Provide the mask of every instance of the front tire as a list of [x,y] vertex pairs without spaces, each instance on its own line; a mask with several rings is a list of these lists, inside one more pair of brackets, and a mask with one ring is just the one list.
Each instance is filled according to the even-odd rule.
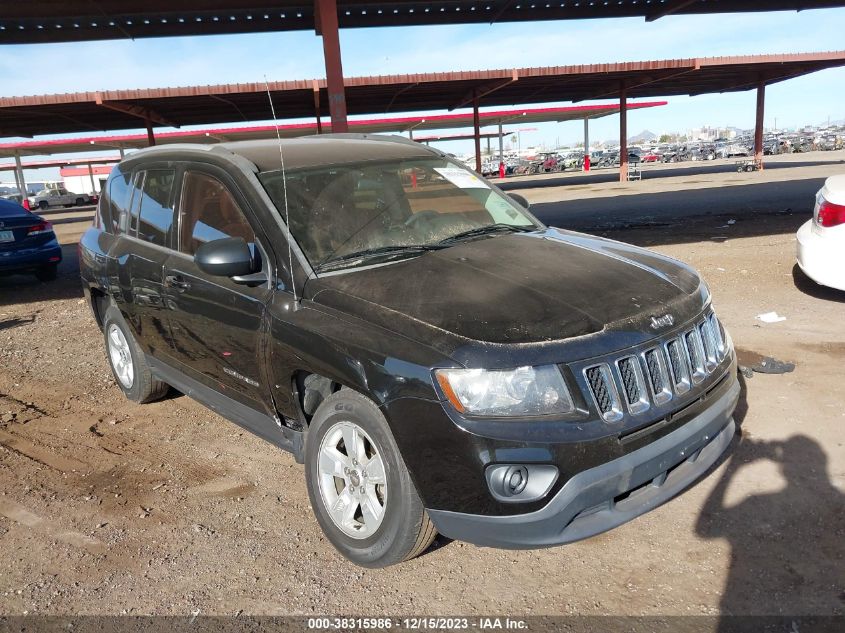
[[327,397],[316,411],[308,431],[305,457],[307,486],[312,508],[323,531],[338,551],[352,562],[365,567],[382,568],[416,557],[428,548],[437,534],[418,495],[384,416],[373,402],[359,393],[344,389]]
[[118,309],[112,305],[106,311],[103,322],[103,328],[107,358],[116,382],[118,386],[129,400],[139,403],[148,403],[159,399],[167,393],[169,385],[153,377],[144,353],[140,348]]

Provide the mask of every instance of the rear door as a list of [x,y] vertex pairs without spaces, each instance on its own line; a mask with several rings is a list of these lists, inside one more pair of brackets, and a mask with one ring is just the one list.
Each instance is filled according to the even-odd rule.
[[179,223],[177,252],[167,260],[164,274],[165,290],[173,341],[173,357],[179,361],[183,372],[226,396],[269,416],[273,415],[265,373],[265,349],[262,328],[265,306],[271,294],[269,283],[254,287],[238,284],[225,277],[207,275],[196,266],[193,255],[202,243],[226,237],[243,237],[266,268],[270,265],[266,253],[256,238],[261,232],[246,200],[225,172],[211,165],[193,164],[185,168],[178,201]]
[[121,284],[128,294],[127,301],[122,307],[139,343],[146,353],[156,356],[170,355],[171,347],[169,328],[163,294],[163,270],[175,237],[174,230],[175,168],[165,165],[151,165],[135,172],[133,176],[127,227],[115,254],[122,263],[120,267]]

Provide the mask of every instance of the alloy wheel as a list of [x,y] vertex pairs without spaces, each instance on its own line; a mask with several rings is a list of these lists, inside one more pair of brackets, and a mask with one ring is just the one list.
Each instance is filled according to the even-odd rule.
[[116,376],[124,388],[129,389],[132,387],[134,380],[134,368],[130,348],[127,340],[121,329],[115,324],[111,324],[108,329],[108,337],[109,357]]
[[361,427],[350,421],[340,421],[329,428],[320,443],[318,470],[318,485],[323,502],[333,523],[345,534],[356,539],[363,539],[372,536],[383,522],[387,499],[387,484],[384,463],[378,447]]

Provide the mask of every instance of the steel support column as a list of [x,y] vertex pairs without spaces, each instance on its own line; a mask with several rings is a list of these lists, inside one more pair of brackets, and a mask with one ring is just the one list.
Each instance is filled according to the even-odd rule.
[[125,155],[125,151],[123,147],[120,147],[119,149],[119,153],[121,160],[124,159]]
[[590,151],[589,128],[589,120],[586,116],[584,119],[584,155],[583,172],[590,172]]
[[758,169],[763,170],[763,137],[764,125],[765,103],[765,82],[761,81],[758,86],[757,91],[756,114],[756,119],[754,139],[754,151],[755,163]]
[[626,86],[623,82],[620,88],[620,169],[619,178],[620,182],[627,182],[628,178],[628,157],[627,134],[627,90]]
[[21,191],[21,187],[19,179],[19,177],[17,169],[12,170],[12,171],[15,181],[15,185],[19,192]]
[[317,129],[317,134],[322,134],[322,125],[320,107],[320,89],[317,81],[315,79],[312,85],[313,89],[313,93],[315,112],[316,121]]
[[15,152],[15,161],[17,176],[19,187],[19,191],[22,197],[22,201],[27,198],[28,193],[22,165],[19,153]]
[[480,124],[479,105],[479,101],[477,95],[473,99],[473,116],[474,136],[476,172],[480,174],[482,169],[481,154]]
[[333,133],[348,133],[347,113],[340,47],[337,8],[336,0],[315,0],[316,28],[318,34],[322,36],[326,74],[329,106]]
[[504,162],[503,143],[503,125],[500,119],[498,126],[498,130],[499,152],[499,163]]
[[91,193],[94,194],[98,193],[98,192],[95,186],[92,164],[88,162],[87,168],[91,186]]
[[152,123],[150,119],[145,119],[146,127],[148,142],[148,146],[155,146],[156,142],[154,132],[153,133]]

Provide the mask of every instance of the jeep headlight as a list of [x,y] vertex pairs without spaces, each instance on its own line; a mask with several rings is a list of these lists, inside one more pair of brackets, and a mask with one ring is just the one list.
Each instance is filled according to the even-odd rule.
[[437,381],[449,401],[459,412],[472,415],[496,417],[534,416],[569,413],[575,409],[572,399],[559,369],[554,365],[532,367],[528,366],[509,370],[459,369],[439,369],[435,371]]

